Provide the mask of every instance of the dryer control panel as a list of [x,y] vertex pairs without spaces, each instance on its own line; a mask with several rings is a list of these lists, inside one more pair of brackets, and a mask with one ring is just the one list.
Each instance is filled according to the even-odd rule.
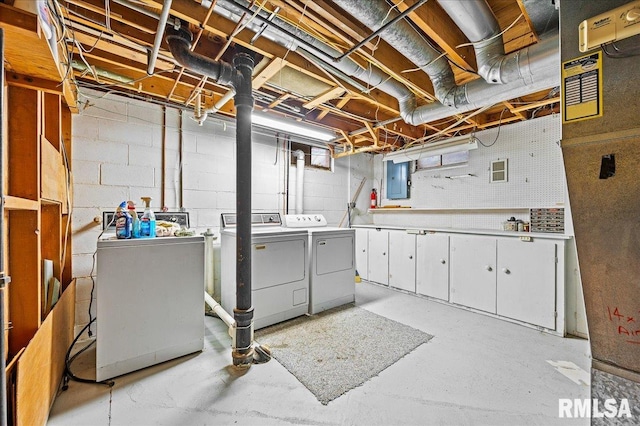
[[327,223],[326,218],[321,214],[295,214],[291,215],[284,215],[284,226],[292,228],[305,228],[326,227]]

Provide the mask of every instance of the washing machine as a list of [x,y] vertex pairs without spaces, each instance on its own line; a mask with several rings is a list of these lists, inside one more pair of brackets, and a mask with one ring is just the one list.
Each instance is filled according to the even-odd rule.
[[355,230],[350,228],[329,227],[325,217],[320,214],[297,214],[284,216],[284,226],[288,229],[305,229],[308,235],[309,245],[308,263],[309,279],[309,314],[315,314],[331,308],[354,302],[355,298]]
[[[254,330],[306,314],[309,308],[308,237],[306,229],[283,228],[280,213],[253,213],[252,218],[251,264],[252,284],[252,304],[254,308]],[[221,214],[221,304],[227,312],[232,313],[236,305],[236,214]]]

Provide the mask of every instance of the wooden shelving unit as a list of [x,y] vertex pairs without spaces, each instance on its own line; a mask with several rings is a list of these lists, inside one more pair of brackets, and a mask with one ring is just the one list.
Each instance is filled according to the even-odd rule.
[[[64,371],[64,358],[73,338],[75,315],[75,284],[71,275],[70,200],[72,190],[70,186],[71,142],[71,108],[75,108],[69,82],[62,83],[59,65],[52,55],[50,46],[40,33],[36,16],[0,3],[0,26],[4,31],[5,56],[12,69],[4,73],[3,101],[4,151],[2,193],[5,239],[4,243],[5,273],[12,279],[4,291],[7,299],[5,314],[10,326],[4,337],[7,344],[6,360],[8,424],[35,425],[45,424]],[[42,305],[46,297],[43,270],[44,258],[53,262],[53,276],[61,282],[62,293],[57,304],[50,310]]]

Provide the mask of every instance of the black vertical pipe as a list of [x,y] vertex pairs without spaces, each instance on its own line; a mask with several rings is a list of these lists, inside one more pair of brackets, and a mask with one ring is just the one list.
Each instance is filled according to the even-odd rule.
[[0,132],[0,334],[0,369],[0,425],[3,426],[7,425],[7,408],[6,385],[6,377],[5,368],[6,364],[5,355],[5,330],[6,328],[4,319],[5,315],[4,300],[5,285],[10,281],[10,277],[5,276],[4,263],[4,246],[5,242],[4,225],[4,172],[3,168],[4,162],[4,122],[5,118],[3,113],[4,97],[4,30],[0,28]]
[[252,157],[252,112],[253,108],[252,85],[251,79],[254,65],[253,57],[245,53],[237,53],[233,59],[233,64],[238,73],[237,79],[234,83],[236,91],[234,99],[237,125],[236,134],[237,155],[236,168],[236,206],[237,224],[236,247],[236,307],[234,311],[234,318],[236,322],[236,343],[232,356],[234,365],[247,367],[251,365],[253,360],[252,333],[253,309],[252,303],[251,262],[251,215],[252,207],[251,203]]

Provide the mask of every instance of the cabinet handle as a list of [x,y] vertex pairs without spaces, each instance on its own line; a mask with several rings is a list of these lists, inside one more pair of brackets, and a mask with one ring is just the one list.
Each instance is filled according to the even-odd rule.
[[384,255],[386,255],[386,252],[381,253]]
[[363,253],[367,251],[365,250],[364,248],[362,251]]
[[440,262],[441,264],[445,264],[446,263],[445,259],[441,259]]
[[409,259],[413,259],[413,256],[411,255],[410,254]]
[[508,268],[504,268],[503,267],[502,272],[506,274],[510,274],[510,270]]
[[489,265],[488,265],[484,268],[488,271],[490,272],[494,269]]

